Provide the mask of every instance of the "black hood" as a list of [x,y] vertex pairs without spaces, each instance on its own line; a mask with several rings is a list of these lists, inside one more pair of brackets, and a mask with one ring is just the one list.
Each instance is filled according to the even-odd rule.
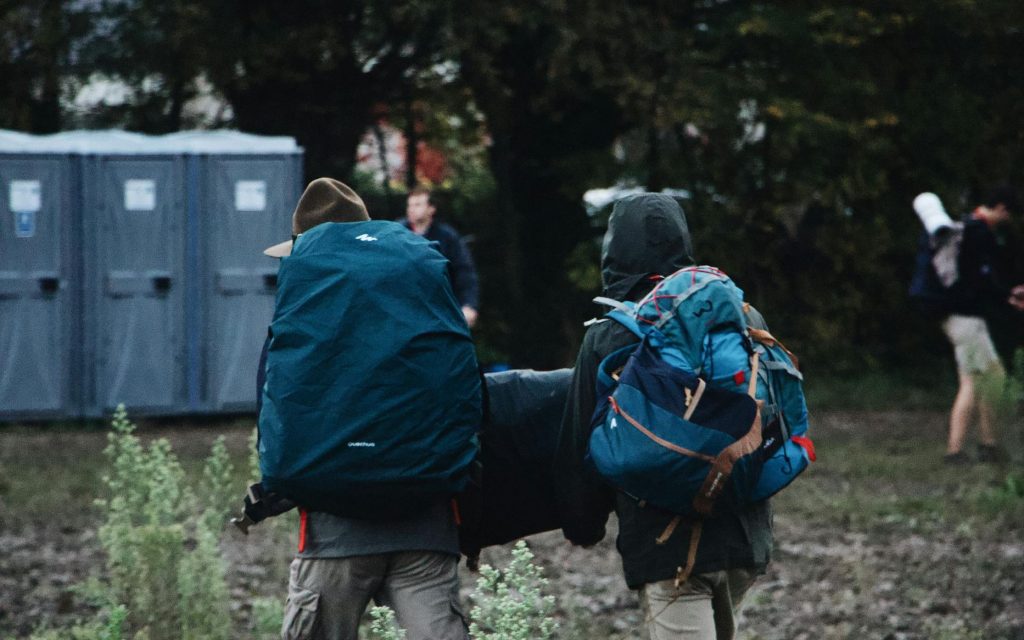
[[640,281],[651,275],[668,275],[694,263],[691,237],[684,212],[676,200],[665,194],[644,193],[626,197],[615,203],[603,244],[601,257],[603,296],[625,301]]

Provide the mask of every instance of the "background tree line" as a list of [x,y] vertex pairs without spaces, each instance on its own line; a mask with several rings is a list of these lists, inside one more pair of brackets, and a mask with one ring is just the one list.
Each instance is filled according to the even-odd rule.
[[[587,215],[580,198],[587,189],[619,183],[683,189],[699,261],[718,264],[737,280],[791,348],[805,356],[805,366],[834,370],[895,365],[946,352],[936,327],[909,312],[906,291],[919,227],[909,203],[922,189],[938,192],[953,215],[966,210],[986,184],[1021,183],[1024,164],[1024,4],[1010,0],[939,0],[746,2],[738,0],[490,0],[367,0],[274,2],[270,0],[0,0],[0,127],[42,133],[77,127],[113,126],[154,133],[198,126],[229,126],[253,133],[293,135],[306,149],[306,176],[332,175],[357,183],[372,197],[375,186],[354,173],[357,145],[367,129],[385,119],[414,142],[424,139],[447,153],[451,167],[447,214],[476,238],[474,249],[484,281],[481,341],[490,357],[539,368],[566,365],[576,350],[583,320],[595,314],[601,217]],[[119,99],[85,105],[75,97],[101,79],[126,87]],[[185,107],[205,95],[223,107],[200,118]]]

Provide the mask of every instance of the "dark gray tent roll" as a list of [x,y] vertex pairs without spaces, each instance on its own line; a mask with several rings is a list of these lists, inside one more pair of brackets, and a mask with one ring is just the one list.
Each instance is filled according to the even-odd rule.
[[561,524],[555,505],[553,485],[553,457],[572,374],[572,368],[550,371],[516,370],[485,374],[488,403],[482,430],[479,463],[474,483],[459,499],[463,522],[460,528],[460,543],[464,554],[472,560],[483,547],[502,544],[530,535],[559,528]]

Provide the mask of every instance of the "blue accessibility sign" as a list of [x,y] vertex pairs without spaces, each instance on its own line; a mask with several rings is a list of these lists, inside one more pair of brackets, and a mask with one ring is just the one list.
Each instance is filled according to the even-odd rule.
[[14,211],[15,225],[15,235],[19,238],[30,238],[34,236],[36,232],[36,213],[33,211]]

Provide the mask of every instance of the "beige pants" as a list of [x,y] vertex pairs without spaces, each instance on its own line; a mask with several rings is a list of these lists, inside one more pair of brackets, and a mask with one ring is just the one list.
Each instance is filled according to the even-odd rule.
[[756,578],[753,571],[741,569],[694,575],[677,589],[672,580],[646,584],[641,590],[640,597],[646,623],[651,640],[733,640],[736,631],[735,614],[739,609],[742,599]]
[[319,559],[297,558],[291,563],[288,595],[282,632],[282,640],[356,640],[361,616],[371,601],[394,610],[399,626],[406,630],[406,640],[468,640],[467,627],[459,602],[457,564],[457,556],[431,552],[401,552],[377,555]]

